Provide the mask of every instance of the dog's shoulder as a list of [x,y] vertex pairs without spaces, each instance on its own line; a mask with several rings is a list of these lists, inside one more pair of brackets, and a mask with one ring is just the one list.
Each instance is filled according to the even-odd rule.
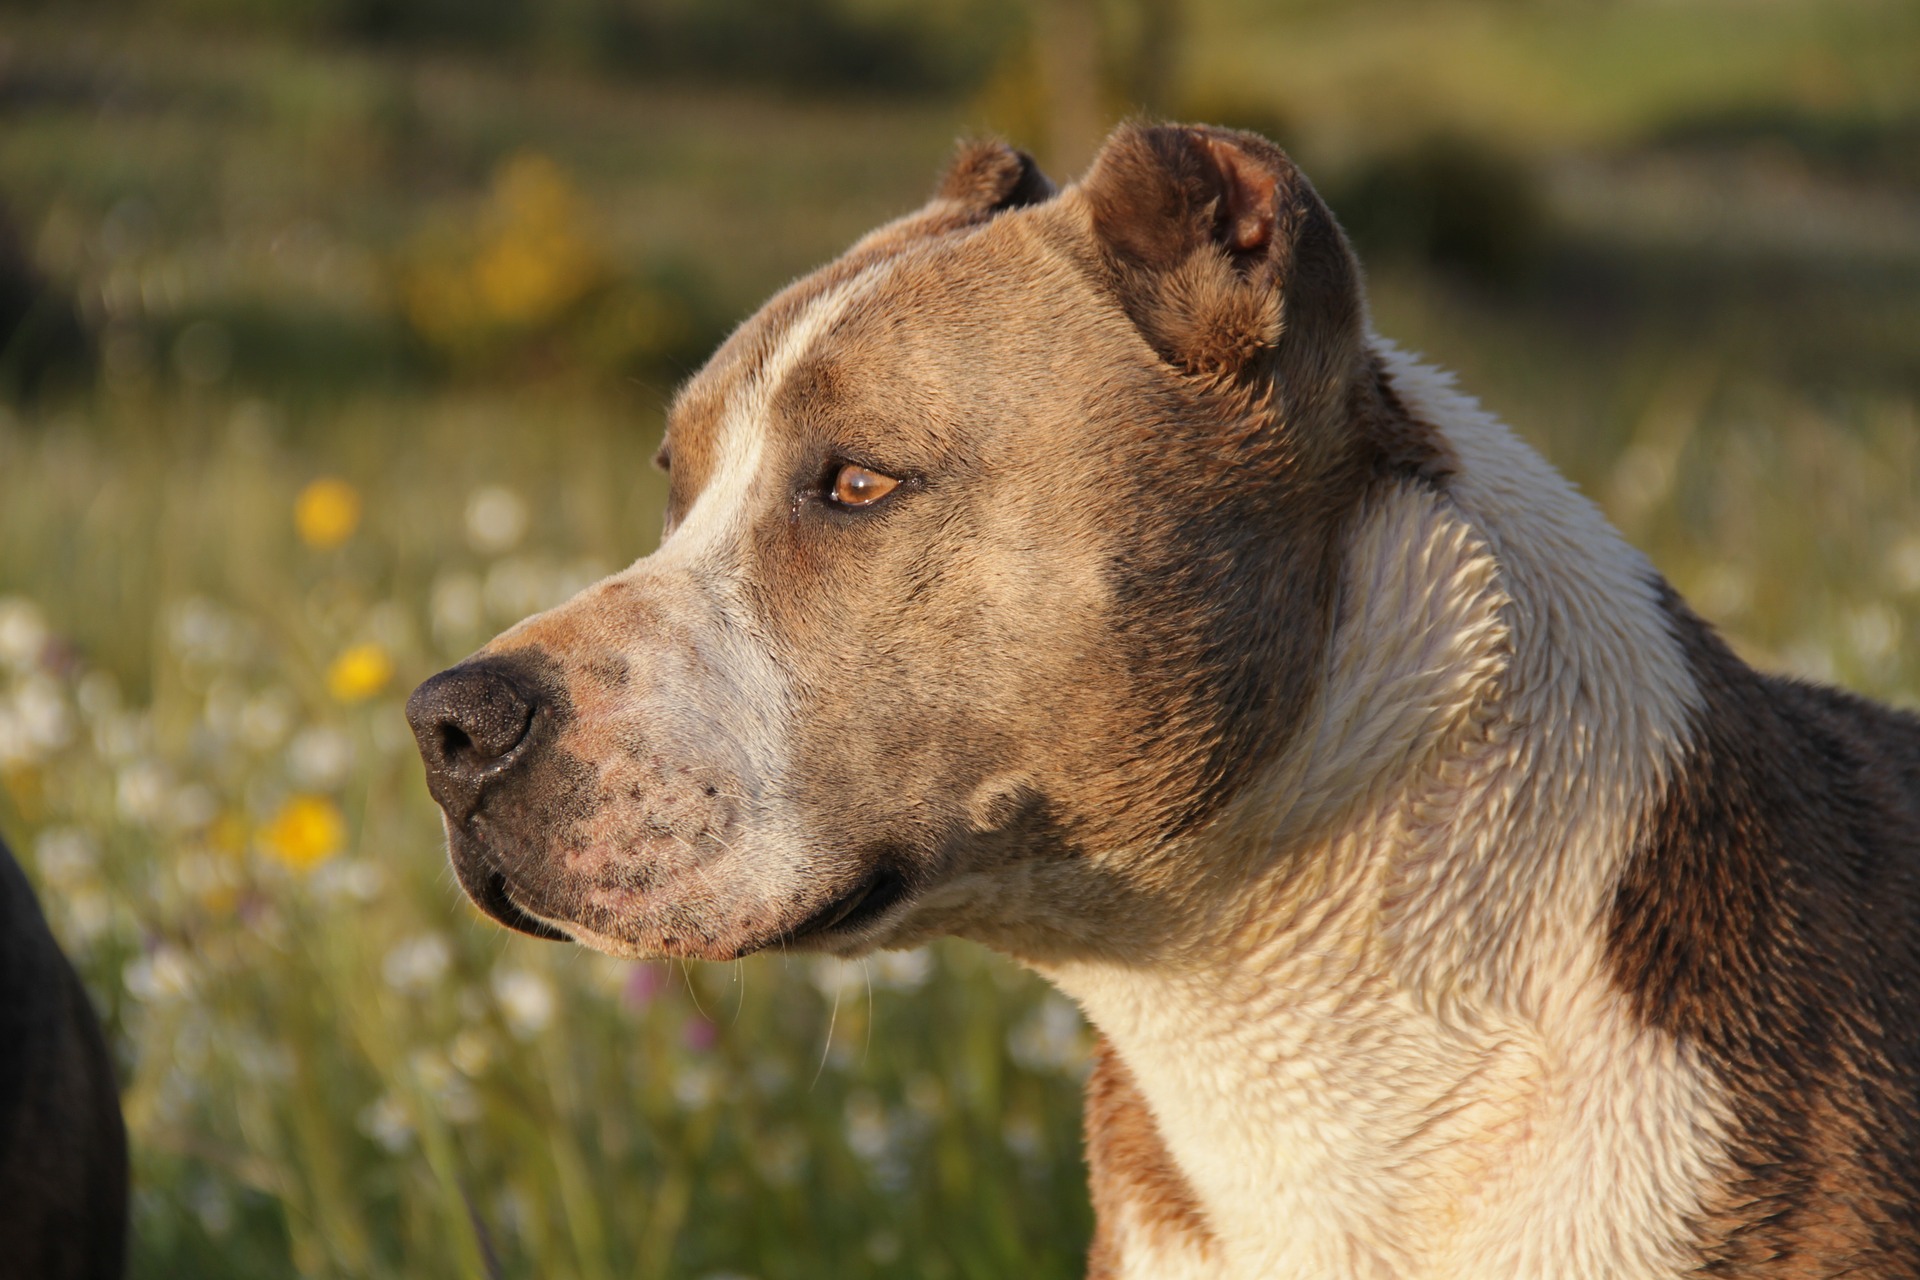
[[1667,609],[1698,683],[1700,697],[1691,732],[1618,889],[1608,935],[1614,975],[1644,1020],[1698,1049],[1726,1084],[1731,1115],[1729,1176],[1701,1231],[1708,1257],[1747,1274],[1772,1274],[1794,1256],[1845,1257],[1868,1273],[1920,1267],[1920,1007],[1913,986],[1920,973],[1920,719],[1837,690],[1761,674],[1747,666],[1674,596]]

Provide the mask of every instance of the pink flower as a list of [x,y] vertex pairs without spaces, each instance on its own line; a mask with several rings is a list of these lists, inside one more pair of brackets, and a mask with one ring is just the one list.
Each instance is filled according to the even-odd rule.
[[638,963],[630,968],[624,984],[621,997],[624,1004],[636,1012],[644,1009],[666,988],[669,973],[665,966],[655,963]]
[[688,1019],[682,1031],[683,1042],[687,1048],[696,1052],[706,1052],[713,1048],[718,1038],[718,1030],[714,1023],[703,1017],[695,1016]]

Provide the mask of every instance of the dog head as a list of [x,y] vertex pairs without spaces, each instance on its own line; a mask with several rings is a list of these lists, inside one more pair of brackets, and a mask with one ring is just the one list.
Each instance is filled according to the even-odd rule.
[[1342,527],[1374,476],[1424,466],[1368,353],[1357,267],[1330,213],[1283,152],[1255,136],[1206,128],[1128,126],[1114,135],[1082,182],[1058,194],[1025,156],[995,144],[964,148],[932,202],[781,293],[738,329],[676,398],[660,458],[672,478],[664,538],[654,554],[506,633],[416,691],[408,707],[462,884],[487,913],[515,928],[624,953],[729,958],[779,944],[849,952],[957,932],[1017,951],[1072,950],[1126,928],[1129,902],[1179,891],[1181,838],[1205,826],[1272,759],[1312,696],[1332,623]]

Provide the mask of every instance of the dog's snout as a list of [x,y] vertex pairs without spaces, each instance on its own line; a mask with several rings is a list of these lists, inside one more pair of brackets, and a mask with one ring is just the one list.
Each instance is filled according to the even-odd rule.
[[528,738],[539,702],[506,673],[483,662],[459,666],[438,674],[420,685],[407,701],[407,715],[425,763],[429,789],[438,803],[455,819],[466,817],[477,803],[483,782],[513,761]]

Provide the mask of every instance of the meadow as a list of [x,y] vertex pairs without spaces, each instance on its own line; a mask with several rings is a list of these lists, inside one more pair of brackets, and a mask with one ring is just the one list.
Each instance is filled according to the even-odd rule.
[[[670,388],[759,297],[924,197],[956,135],[995,128],[1034,145],[1067,177],[1088,144],[1046,123],[1044,41],[1012,44],[976,83],[918,94],[642,74],[453,50],[310,39],[238,21],[180,24],[124,8],[0,12],[0,202],[50,299],[72,309],[77,355],[37,383],[0,352],[0,823],[102,1011],[118,1053],[135,1156],[136,1277],[1077,1277],[1088,1232],[1077,1105],[1089,1038],[1073,1007],[1003,960],[957,943],[855,963],[772,955],[726,966],[637,965],[508,934],[477,917],[455,887],[400,706],[414,682],[654,545],[664,492],[651,460]],[[1304,159],[1367,253],[1376,328],[1442,364],[1565,469],[1753,661],[1914,706],[1920,685],[1920,12],[1881,1],[1365,4],[1198,2],[1183,7],[1180,72],[1162,109],[1267,128]]]

